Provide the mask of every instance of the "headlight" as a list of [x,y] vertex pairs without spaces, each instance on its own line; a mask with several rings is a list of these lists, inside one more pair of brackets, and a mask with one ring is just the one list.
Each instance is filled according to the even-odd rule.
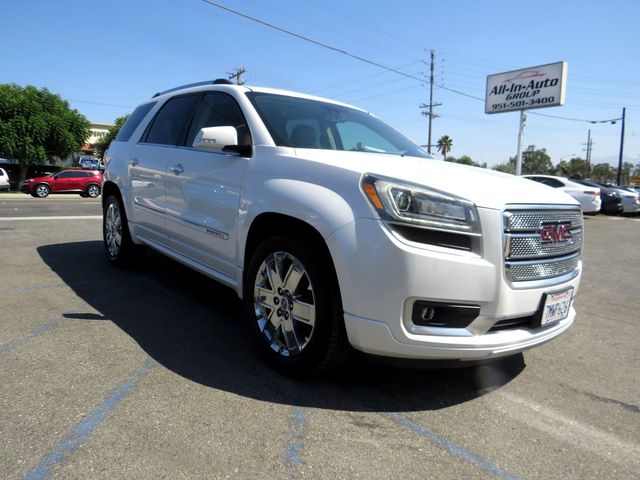
[[430,229],[475,235],[480,235],[480,225],[475,204],[460,197],[437,190],[392,179],[377,177],[367,174],[362,179],[362,188],[368,199],[384,220],[399,223],[410,224]]

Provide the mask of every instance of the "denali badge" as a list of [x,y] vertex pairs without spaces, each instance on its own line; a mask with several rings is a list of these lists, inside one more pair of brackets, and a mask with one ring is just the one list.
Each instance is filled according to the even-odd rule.
[[569,241],[572,239],[571,228],[571,222],[547,222],[541,224],[540,231],[541,244],[552,243],[561,243]]

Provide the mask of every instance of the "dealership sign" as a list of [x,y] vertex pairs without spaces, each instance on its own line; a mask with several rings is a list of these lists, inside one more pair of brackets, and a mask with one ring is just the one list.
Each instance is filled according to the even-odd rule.
[[565,93],[567,70],[566,62],[555,63],[491,75],[487,76],[485,103],[485,113],[490,114],[563,105],[565,101]]

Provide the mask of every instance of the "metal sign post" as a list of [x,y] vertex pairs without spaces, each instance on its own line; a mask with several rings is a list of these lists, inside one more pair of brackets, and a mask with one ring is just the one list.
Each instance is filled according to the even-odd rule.
[[526,122],[526,116],[524,110],[520,110],[520,115],[519,130],[517,151],[516,166],[516,170],[515,174],[519,176],[522,174],[522,147],[524,136],[524,129]]

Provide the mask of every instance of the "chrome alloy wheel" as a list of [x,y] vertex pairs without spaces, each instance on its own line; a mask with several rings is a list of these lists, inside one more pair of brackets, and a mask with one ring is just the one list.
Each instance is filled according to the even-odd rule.
[[100,192],[100,187],[99,187],[96,185],[90,185],[87,190],[87,194],[92,198],[99,196]]
[[49,189],[48,185],[40,184],[36,186],[35,191],[36,195],[41,198],[47,197],[49,194]]
[[105,221],[104,225],[106,245],[110,257],[116,257],[120,251],[122,240],[122,221],[118,205],[116,202],[111,202],[108,206],[105,215]]
[[313,287],[309,277],[302,263],[294,256],[286,252],[279,251],[270,254],[262,263],[257,273],[254,285],[254,309],[259,329],[266,341],[273,350],[283,356],[288,357],[298,355],[308,344],[314,331],[316,310]]

